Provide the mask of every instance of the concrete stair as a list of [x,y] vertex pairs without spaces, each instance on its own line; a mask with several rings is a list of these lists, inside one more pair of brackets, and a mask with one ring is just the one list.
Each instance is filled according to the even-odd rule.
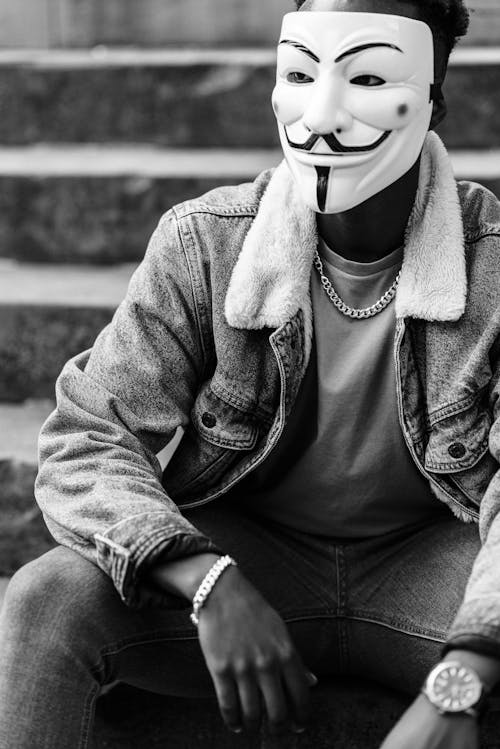
[[[35,142],[93,142],[108,143],[147,142],[173,148],[264,148],[280,146],[270,100],[275,78],[275,53],[272,49],[188,50],[133,50],[111,48],[92,50],[68,50],[12,52],[4,49],[0,54],[0,105],[4,114],[0,122],[0,143],[12,145],[23,145]],[[500,48],[465,47],[454,52],[444,91],[452,114],[441,127],[440,133],[449,148],[479,148],[496,147],[500,123]]]
[[41,425],[54,407],[53,402],[48,400],[31,400],[19,406],[0,404],[0,598],[1,602],[8,576],[12,575],[20,566],[52,547],[54,543],[47,531],[33,497],[33,484],[37,468],[37,438]]
[[65,266],[20,264],[3,260],[0,264],[0,358],[3,363],[0,376],[0,402],[18,402],[28,398],[53,398],[55,378],[66,360],[78,352],[91,346],[97,334],[110,320],[114,310],[124,295],[134,266],[126,265],[105,268],[69,265]]
[[[0,47],[87,47],[95,45],[110,44],[153,46],[179,44],[212,46],[229,45],[237,43],[266,45],[274,43],[279,30],[281,15],[295,8],[293,0],[268,0],[262,3],[250,3],[245,0],[185,0],[178,2],[158,0],[108,0],[38,0],[0,0]],[[472,11],[471,26],[466,43],[498,44],[498,0],[468,0],[467,5]]]
[[[252,179],[262,170],[277,165],[283,156],[278,149],[163,149],[155,146],[86,144],[60,145],[53,144],[0,148],[0,256],[27,262],[76,263],[107,264],[141,260],[147,241],[161,214],[172,205],[222,184],[233,184]],[[500,195],[500,148],[477,151],[455,150],[451,152],[457,177],[480,181]]]
[[[52,147],[17,148],[15,152],[0,149],[0,186],[19,182],[32,185],[34,197],[24,204],[29,220],[10,223],[11,215],[7,210],[0,220],[0,254],[8,252],[11,256],[0,261],[0,354],[3,364],[0,374],[0,401],[18,402],[30,397],[52,397],[55,378],[68,357],[90,346],[122,298],[133,269],[144,253],[147,239],[163,210],[162,201],[166,196],[188,197],[221,183],[230,183],[252,178],[262,168],[276,164],[281,157],[277,151],[172,152],[145,148],[111,148],[82,146],[70,148]],[[464,151],[451,152],[458,177],[477,179],[500,194],[500,150],[484,152]],[[122,264],[123,259],[130,260],[135,264]]]
[[253,178],[259,171],[277,164],[282,156],[275,150],[254,149],[250,151],[223,149],[199,150],[173,150],[144,145],[53,144],[0,148],[0,251],[0,255],[27,261],[102,263],[136,261],[142,257],[147,241],[161,214],[173,204],[202,193],[222,183],[233,184]]

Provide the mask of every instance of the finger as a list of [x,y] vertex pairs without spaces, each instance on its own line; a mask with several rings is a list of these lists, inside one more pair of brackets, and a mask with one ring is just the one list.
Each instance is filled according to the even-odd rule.
[[283,683],[286,695],[288,698],[294,722],[298,728],[304,727],[307,723],[309,717],[310,703],[310,688],[311,682],[299,656],[292,658],[290,662],[283,666]]
[[237,682],[241,714],[245,728],[251,732],[257,732],[260,727],[262,717],[261,696],[258,684],[253,674],[248,673],[239,677]]
[[309,671],[307,671],[306,675],[309,685],[309,686],[314,687],[318,685],[319,681],[316,675]]
[[279,670],[277,669],[267,669],[260,671],[258,679],[264,702],[268,718],[270,730],[272,734],[279,734],[284,732],[290,727],[289,722],[289,715],[286,698],[280,676]]
[[242,732],[242,721],[238,691],[235,683],[232,678],[225,676],[215,676],[213,680],[220,711],[223,720],[231,731],[238,733]]

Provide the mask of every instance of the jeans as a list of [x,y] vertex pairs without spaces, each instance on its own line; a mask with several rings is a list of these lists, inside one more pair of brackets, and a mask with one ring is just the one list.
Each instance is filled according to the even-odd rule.
[[[372,538],[348,541],[305,534],[252,515],[221,499],[185,514],[226,552],[235,557],[242,571],[286,621],[292,638],[306,665],[318,676],[346,674],[369,678],[410,694],[416,694],[431,666],[438,661],[447,633],[464,594],[465,586],[480,545],[477,525],[462,523],[451,515]],[[58,547],[20,569],[9,584],[0,618],[0,749],[82,749],[90,745],[95,703],[102,687],[117,680],[160,694],[194,697],[213,696],[214,692],[188,608],[146,608],[134,611],[123,604],[108,577],[98,568],[67,548]]]

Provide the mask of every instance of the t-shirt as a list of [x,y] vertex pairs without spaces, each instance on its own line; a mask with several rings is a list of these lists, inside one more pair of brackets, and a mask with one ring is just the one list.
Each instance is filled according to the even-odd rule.
[[[310,361],[295,406],[278,443],[265,462],[235,487],[234,492],[258,514],[309,533],[348,538],[374,536],[433,517],[448,510],[431,494],[429,483],[417,468],[405,443],[398,417],[394,355],[395,319],[394,302],[372,318],[352,319],[340,313],[331,302],[321,284],[315,269],[310,282],[314,317],[314,343]],[[375,262],[359,263],[342,258],[320,241],[319,248],[326,274],[341,298],[351,307],[364,308],[374,304],[392,284],[401,266],[404,251],[400,249]]]

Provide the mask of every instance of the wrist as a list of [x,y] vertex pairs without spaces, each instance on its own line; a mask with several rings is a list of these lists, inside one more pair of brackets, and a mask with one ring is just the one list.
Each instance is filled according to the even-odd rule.
[[206,574],[221,555],[212,553],[204,553],[156,565],[149,572],[150,579],[163,590],[183,597],[191,602]]
[[230,567],[236,567],[237,565],[234,559],[228,555],[226,555],[218,558],[216,562],[212,565],[203,579],[194,596],[193,601],[193,609],[190,617],[193,624],[198,626],[200,613],[209,600],[221,577],[228,571]]

